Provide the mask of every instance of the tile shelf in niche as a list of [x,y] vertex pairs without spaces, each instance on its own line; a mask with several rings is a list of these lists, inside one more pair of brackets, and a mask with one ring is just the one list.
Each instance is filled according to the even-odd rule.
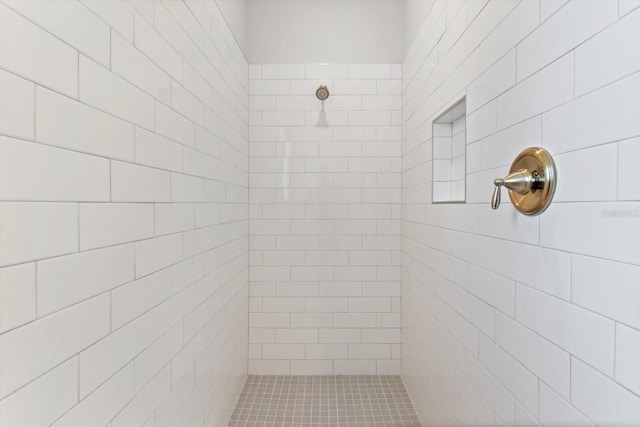
[[447,109],[432,122],[432,157],[433,161],[432,174],[432,203],[465,203],[466,188],[466,98],[462,98]]

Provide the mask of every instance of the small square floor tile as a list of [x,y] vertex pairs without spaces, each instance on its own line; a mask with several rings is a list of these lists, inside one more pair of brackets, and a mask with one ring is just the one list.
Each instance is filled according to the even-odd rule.
[[245,384],[228,425],[232,427],[330,427],[421,427],[420,421],[413,407],[400,376],[356,375],[354,376],[250,376]]

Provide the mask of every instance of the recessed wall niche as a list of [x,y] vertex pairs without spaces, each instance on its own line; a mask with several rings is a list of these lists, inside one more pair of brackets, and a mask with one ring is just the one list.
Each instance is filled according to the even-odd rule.
[[432,157],[433,161],[432,176],[432,203],[465,203],[466,162],[466,98],[463,98],[445,111],[432,122]]

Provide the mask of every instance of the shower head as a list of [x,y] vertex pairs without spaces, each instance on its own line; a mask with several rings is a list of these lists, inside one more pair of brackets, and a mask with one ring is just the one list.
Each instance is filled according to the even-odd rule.
[[316,91],[316,96],[319,100],[323,101],[327,99],[329,96],[329,91],[326,85],[321,85]]

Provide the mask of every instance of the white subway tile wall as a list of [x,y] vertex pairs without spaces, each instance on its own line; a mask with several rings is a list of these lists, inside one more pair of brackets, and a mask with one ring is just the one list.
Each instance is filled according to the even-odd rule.
[[[333,374],[397,374],[400,370],[400,207],[401,85],[399,64],[251,64],[249,73],[250,139],[250,348],[249,373],[256,374],[324,375]],[[332,94],[324,103],[315,98],[315,89],[325,83]]]
[[[424,25],[403,62],[402,225],[402,373],[420,417],[426,425],[640,425],[640,305],[640,203],[634,162],[640,149],[640,66],[637,43],[640,25],[640,4],[636,1],[433,1]],[[548,211],[533,219],[516,213],[508,200],[495,212],[488,207],[493,178],[505,175],[515,155],[528,146],[545,146],[556,158],[559,176],[556,197]],[[432,149],[432,120],[465,94],[467,102],[467,203],[456,205],[431,205]],[[598,178],[587,185],[585,178],[594,172]]]
[[[249,270],[248,235],[248,64],[214,1],[0,1],[0,426],[111,426],[226,425],[247,375]],[[284,340],[299,339],[294,329]]]

